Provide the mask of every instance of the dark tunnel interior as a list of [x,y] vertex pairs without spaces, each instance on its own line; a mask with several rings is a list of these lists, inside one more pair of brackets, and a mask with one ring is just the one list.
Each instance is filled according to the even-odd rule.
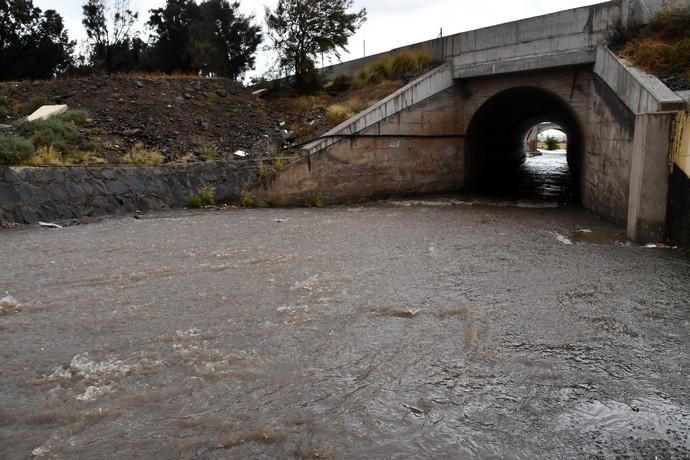
[[[562,201],[574,202],[578,200],[578,188],[584,145],[584,137],[579,120],[570,105],[560,97],[544,89],[533,87],[519,87],[499,93],[483,104],[472,119],[467,131],[466,146],[465,181],[467,191],[484,195],[536,199],[543,198],[542,190],[558,190],[558,193],[547,193],[547,198],[556,198]],[[551,156],[540,159],[542,166],[532,167],[526,157],[525,138],[531,128],[544,121],[558,125],[567,137],[567,157],[560,157],[560,163],[551,168],[546,162],[559,159]]]

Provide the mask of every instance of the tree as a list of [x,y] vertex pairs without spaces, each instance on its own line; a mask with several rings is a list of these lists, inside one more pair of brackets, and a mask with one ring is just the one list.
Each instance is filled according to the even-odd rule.
[[336,58],[340,58],[340,50],[347,51],[346,47],[349,39],[366,19],[366,9],[351,13],[346,11],[352,6],[352,0],[280,0],[274,12],[266,8],[266,19],[271,39],[280,57],[280,63],[286,70],[294,72],[299,86],[308,86],[314,78],[315,60],[319,54],[333,54]]
[[255,53],[262,40],[261,28],[251,23],[252,18],[238,14],[239,2],[230,3],[225,0],[207,0],[199,5],[200,13],[198,20],[193,26],[192,43],[197,67],[207,73],[237,79],[241,74],[254,67]]
[[17,79],[43,79],[52,77],[64,71],[70,62],[74,44],[69,39],[61,16],[53,10],[48,10],[43,13],[40,9],[33,6],[32,0],[0,0],[0,80]]
[[198,5],[193,0],[168,0],[164,8],[152,10],[148,25],[154,30],[153,59],[160,69],[166,72],[180,71],[195,72],[203,71],[212,74],[235,78],[254,66],[254,54],[262,39],[260,27],[252,24],[252,18],[238,14],[239,3],[231,3],[226,0],[207,0]]
[[154,31],[153,57],[154,65],[159,70],[169,73],[176,71],[189,72],[193,71],[193,57],[189,46],[192,23],[199,17],[199,9],[194,0],[167,0],[165,7],[150,10],[150,18],[147,24]]
[[[137,34],[133,29],[135,23],[138,18],[138,14],[129,8],[129,0],[111,0],[113,4],[106,4],[107,0],[89,0],[82,6],[84,18],[82,22],[87,33],[88,41],[91,47],[90,57],[91,63],[94,67],[100,67],[109,74],[116,71],[132,70],[132,62],[138,61],[138,53],[141,53],[144,43],[138,39]],[[108,14],[112,13],[109,19]]]

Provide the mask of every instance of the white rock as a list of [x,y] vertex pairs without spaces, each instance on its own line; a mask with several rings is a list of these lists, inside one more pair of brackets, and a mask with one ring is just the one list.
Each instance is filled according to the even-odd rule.
[[242,157],[246,157],[248,155],[247,152],[241,151],[243,150],[238,150],[233,153],[236,156]]
[[68,105],[46,105],[41,107],[33,113],[27,117],[27,121],[31,122],[39,120],[45,120],[58,115],[65,113],[68,109]]

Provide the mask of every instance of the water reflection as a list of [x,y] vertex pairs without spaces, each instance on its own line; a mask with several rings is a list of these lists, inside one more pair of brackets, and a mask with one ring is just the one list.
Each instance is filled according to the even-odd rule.
[[541,155],[528,158],[517,170],[512,170],[500,175],[491,185],[488,196],[513,199],[523,199],[543,201],[556,201],[564,203],[570,203],[575,201],[576,197],[575,185],[569,168],[565,149],[554,151],[543,151]]

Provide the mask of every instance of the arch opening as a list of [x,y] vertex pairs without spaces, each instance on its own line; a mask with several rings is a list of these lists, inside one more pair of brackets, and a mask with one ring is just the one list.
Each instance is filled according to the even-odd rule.
[[[584,135],[578,118],[569,104],[558,96],[542,88],[520,87],[503,91],[486,101],[477,111],[471,121],[467,131],[465,170],[465,183],[468,191],[484,195],[517,198],[558,200],[568,202],[577,202],[584,143]],[[550,151],[538,142],[545,140],[543,133],[564,133],[556,150]]]

